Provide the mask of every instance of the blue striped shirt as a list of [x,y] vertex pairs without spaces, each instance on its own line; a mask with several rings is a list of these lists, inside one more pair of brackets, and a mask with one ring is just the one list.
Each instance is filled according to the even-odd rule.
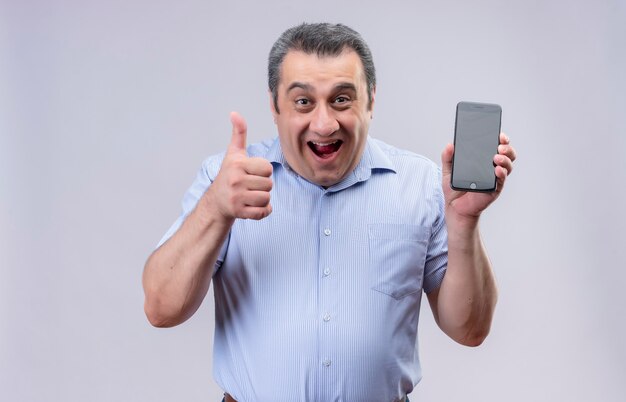
[[[422,293],[438,288],[443,278],[447,264],[447,239],[440,169],[430,160],[410,152],[398,149],[369,137],[362,158],[353,172],[336,185],[325,189],[298,176],[287,164],[277,139],[248,146],[248,155],[266,157],[273,165],[272,214],[263,220],[236,220],[216,264],[213,279],[215,301],[214,376],[218,384],[240,402],[265,401],[397,401],[410,392],[422,377],[416,339]],[[164,237],[161,244],[174,233],[216,176],[223,158],[223,154],[207,158],[183,200],[183,213]]]

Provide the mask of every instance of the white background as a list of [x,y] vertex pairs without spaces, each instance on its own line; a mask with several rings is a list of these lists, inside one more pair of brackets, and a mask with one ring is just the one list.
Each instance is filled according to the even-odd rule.
[[439,161],[440,152],[453,135],[454,107],[459,100],[494,102],[503,106],[503,125],[520,155],[502,198],[483,216],[482,233],[497,274],[501,294],[492,333],[482,347],[471,349],[456,345],[436,328],[428,307],[424,304],[419,339],[425,377],[410,397],[412,401],[623,401],[626,374],[625,215],[626,6],[624,0],[572,1],[282,1],[249,2],[187,1],[0,1],[0,392],[6,401],[218,401],[222,394],[210,376],[213,321],[212,292],[193,319],[171,330],[153,329],[144,318],[141,273],[146,258],[180,211],[180,200],[205,156],[222,151],[230,139],[229,111],[238,109],[248,120],[250,142],[275,136],[266,90],[266,57],[273,42],[284,29],[304,21],[344,22],[361,32],[372,48],[378,72],[378,94],[371,135]]

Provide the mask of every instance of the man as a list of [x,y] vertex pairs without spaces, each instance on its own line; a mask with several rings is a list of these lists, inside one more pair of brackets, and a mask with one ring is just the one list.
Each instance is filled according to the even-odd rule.
[[196,312],[213,280],[216,310],[214,376],[230,401],[402,401],[422,377],[416,343],[422,289],[427,294],[436,322],[447,335],[464,345],[479,346],[489,331],[497,295],[493,274],[479,235],[478,220],[483,210],[499,196],[516,155],[504,133],[494,161],[498,189],[494,194],[455,192],[449,188],[453,147],[450,143],[442,153],[443,172],[425,158],[390,146],[367,136],[376,93],[375,71],[370,51],[358,33],[343,25],[303,24],[284,32],[270,51],[269,66],[270,105],[278,131],[278,138],[246,147],[246,122],[236,113],[231,113],[232,139],[225,154],[207,158],[183,201],[183,213],[147,261],[143,279],[148,320],[158,328],[180,324]]

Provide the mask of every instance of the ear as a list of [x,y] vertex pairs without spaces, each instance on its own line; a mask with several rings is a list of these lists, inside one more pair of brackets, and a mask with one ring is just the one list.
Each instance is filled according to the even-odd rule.
[[273,116],[273,118],[275,125],[277,122],[277,118],[278,112],[276,109],[274,102],[273,96],[271,90],[268,90],[268,94],[270,107],[271,112]]
[[369,104],[370,119],[371,118],[373,118],[373,111],[375,103],[376,89],[376,87],[373,87],[371,93],[371,100]]

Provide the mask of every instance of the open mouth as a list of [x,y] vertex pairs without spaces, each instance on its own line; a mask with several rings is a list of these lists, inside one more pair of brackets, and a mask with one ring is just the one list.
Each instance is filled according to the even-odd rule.
[[330,157],[339,150],[344,141],[341,140],[334,140],[336,141],[325,143],[310,141],[306,143],[312,151],[320,158],[325,159]]

